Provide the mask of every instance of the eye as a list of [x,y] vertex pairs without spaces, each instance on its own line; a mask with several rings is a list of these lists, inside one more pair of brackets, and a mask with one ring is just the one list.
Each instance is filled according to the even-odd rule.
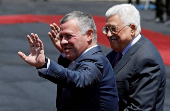
[[116,26],[113,26],[110,28],[112,32],[116,32]]
[[59,37],[61,41],[63,38],[63,37],[68,40],[69,39],[74,36],[70,35],[72,34],[60,34]]
[[108,33],[109,29],[110,28],[106,27],[105,28],[106,33]]
[[109,28],[107,26],[106,29],[107,33],[109,30]]
[[62,40],[63,38],[63,36],[61,35],[59,35],[59,39]]
[[66,38],[69,39],[74,36],[71,36],[73,35],[68,34],[67,33]]

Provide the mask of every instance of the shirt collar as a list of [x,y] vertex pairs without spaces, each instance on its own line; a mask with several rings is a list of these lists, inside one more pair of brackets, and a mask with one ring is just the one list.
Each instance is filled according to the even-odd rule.
[[141,38],[141,34],[138,34],[131,42],[123,51],[122,54],[123,56],[136,42]]
[[72,61],[73,64],[76,60],[78,60],[82,55],[83,57],[83,53],[84,54],[93,48],[98,46],[99,45],[95,45],[85,50],[75,61]]

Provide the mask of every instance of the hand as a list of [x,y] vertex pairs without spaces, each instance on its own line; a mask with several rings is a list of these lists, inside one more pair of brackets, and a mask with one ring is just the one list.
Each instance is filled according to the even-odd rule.
[[52,28],[51,32],[48,32],[49,37],[50,37],[52,42],[57,49],[62,53],[63,53],[62,46],[61,48],[60,41],[60,36],[59,38],[60,28],[56,25],[58,24],[52,23],[54,24],[50,24],[51,30]]
[[30,65],[36,67],[40,67],[44,65],[45,64],[45,60],[44,49],[42,41],[40,40],[37,34],[35,34],[31,33],[32,39],[28,34],[27,37],[30,47],[30,54],[27,56],[22,52],[19,51],[18,53],[21,58]]

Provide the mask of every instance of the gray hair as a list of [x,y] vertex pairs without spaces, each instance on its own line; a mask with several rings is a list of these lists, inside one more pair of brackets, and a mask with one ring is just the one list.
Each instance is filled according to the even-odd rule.
[[78,11],[74,11],[72,12],[67,14],[61,19],[60,24],[62,24],[69,20],[74,19],[75,19],[82,34],[86,34],[89,29],[93,29],[94,32],[93,37],[94,41],[97,42],[97,36],[96,32],[97,32],[96,26],[92,17],[88,14],[83,12]]
[[116,14],[120,16],[121,20],[122,23],[126,25],[133,24],[135,24],[137,28],[137,30],[140,34],[141,30],[140,21],[140,14],[138,10],[131,4],[118,4],[120,5],[116,5],[107,10],[107,11],[105,15],[107,17],[111,16],[112,15],[116,15]]

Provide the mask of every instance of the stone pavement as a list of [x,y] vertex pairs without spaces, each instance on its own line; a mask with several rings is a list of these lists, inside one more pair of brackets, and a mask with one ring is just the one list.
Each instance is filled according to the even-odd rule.
[[[55,105],[56,93],[56,89],[57,91],[56,85],[38,76],[36,69],[28,65],[18,56],[17,52],[22,51],[27,54],[29,54],[29,46],[27,41],[26,36],[32,32],[37,33],[41,39],[44,43],[45,51],[46,56],[55,61],[57,60],[59,53],[52,44],[49,37],[48,38],[47,32],[51,30],[48,24],[42,23],[24,23],[21,24],[0,25],[0,33],[1,37],[0,42],[0,52],[1,50],[0,59],[0,72],[1,70],[0,79],[0,111],[56,111]],[[49,0],[48,2],[44,2],[43,0],[39,0],[35,1],[31,0],[2,0],[0,7],[0,15],[7,15],[30,14],[46,14],[63,15],[70,12],[74,10],[78,10],[90,13],[92,15],[97,15],[104,16],[107,9],[116,4],[122,3],[126,3],[126,1],[93,1],[82,1],[78,0],[70,1]],[[166,26],[163,24],[157,24],[153,21],[154,19],[154,14],[155,14],[154,10],[140,10],[141,16],[141,23],[143,28],[149,29],[153,31],[159,32],[170,36],[170,26]],[[166,66],[167,76],[167,80],[165,106],[164,111],[170,111],[170,70],[169,66]],[[106,55],[111,49],[108,48],[101,45],[102,49]],[[141,3],[144,4],[144,2]]]

